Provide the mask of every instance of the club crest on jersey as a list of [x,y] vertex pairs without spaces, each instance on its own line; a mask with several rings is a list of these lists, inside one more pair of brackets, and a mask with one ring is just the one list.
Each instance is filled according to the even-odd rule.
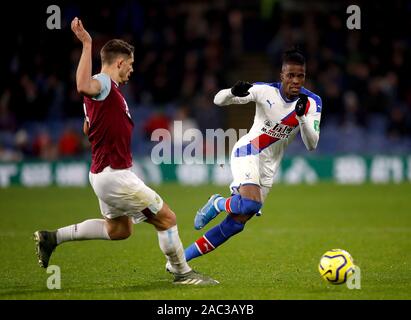
[[267,119],[267,120],[264,121],[264,126],[269,128],[273,126],[273,122],[272,121]]
[[265,120],[264,125],[264,127],[260,130],[264,133],[274,138],[279,139],[288,139],[290,135],[294,128],[285,124],[277,123],[273,126],[272,122],[269,120]]

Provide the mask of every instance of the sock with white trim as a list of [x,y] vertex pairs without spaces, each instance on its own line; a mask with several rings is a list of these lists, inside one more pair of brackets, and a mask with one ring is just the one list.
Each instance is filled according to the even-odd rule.
[[174,226],[164,231],[158,231],[158,236],[160,248],[166,257],[169,263],[171,264],[173,272],[182,274],[191,271],[191,269],[186,260],[184,254],[184,249],[181,241],[179,237],[177,226]]
[[69,226],[58,229],[56,235],[57,241],[57,245],[67,241],[86,240],[99,239],[110,240],[106,227],[104,219],[90,219],[78,224],[74,224]]

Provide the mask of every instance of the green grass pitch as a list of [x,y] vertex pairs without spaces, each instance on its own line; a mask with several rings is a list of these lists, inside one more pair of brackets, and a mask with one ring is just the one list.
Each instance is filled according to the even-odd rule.
[[[1,260],[0,299],[125,299],[152,300],[249,299],[254,300],[297,299],[411,299],[411,184],[344,186],[326,183],[316,185],[275,185],[264,206],[262,217],[255,217],[246,225],[246,230],[215,251],[190,263],[197,270],[212,276],[221,282],[220,286],[202,288],[173,286],[171,275],[164,271],[165,259],[158,246],[157,235],[153,227],[145,223],[134,226],[134,233],[129,239],[121,241],[89,241],[66,243],[56,249],[50,263],[61,267],[61,290],[48,290],[46,284],[49,274],[37,265],[32,234],[36,229],[53,229],[100,216],[97,201],[91,188],[18,188],[0,189],[0,254]],[[155,188],[176,212],[181,239],[186,247],[203,233],[193,229],[194,213],[206,200],[210,194],[218,192],[227,196],[227,188],[212,186],[192,187],[167,184]],[[317,268],[320,257],[326,250],[340,247],[350,252],[361,269],[361,290],[349,290],[346,285],[333,286],[321,280]],[[210,227],[223,219],[224,213],[212,222]]]

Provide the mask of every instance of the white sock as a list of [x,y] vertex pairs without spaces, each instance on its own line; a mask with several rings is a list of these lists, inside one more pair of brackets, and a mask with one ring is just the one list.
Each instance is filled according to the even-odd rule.
[[101,239],[110,240],[105,224],[105,219],[91,219],[85,221],[81,223],[72,225],[58,229],[56,234],[57,240],[57,244],[59,244],[67,241],[82,240]]
[[192,270],[186,261],[184,253],[184,249],[181,241],[179,237],[178,232],[177,226],[174,226],[164,231],[158,231],[159,244],[162,251],[171,265],[174,272],[179,273],[186,273]]

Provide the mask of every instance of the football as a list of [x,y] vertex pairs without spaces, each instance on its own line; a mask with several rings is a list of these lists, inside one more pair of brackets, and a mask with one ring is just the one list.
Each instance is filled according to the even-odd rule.
[[346,282],[349,277],[353,275],[355,267],[353,258],[347,251],[340,249],[333,249],[324,253],[321,258],[318,267],[320,274],[323,279],[329,283],[334,284],[342,284]]

